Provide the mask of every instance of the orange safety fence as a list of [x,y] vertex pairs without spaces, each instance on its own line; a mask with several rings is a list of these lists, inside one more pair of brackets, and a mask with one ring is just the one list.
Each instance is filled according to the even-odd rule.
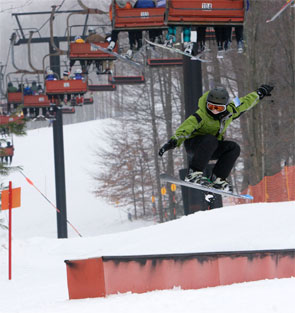
[[[291,201],[295,201],[295,166],[285,166],[280,172],[272,176],[266,176],[257,184],[253,186],[250,186],[241,193],[247,193],[253,196],[254,198],[253,202],[272,202]],[[245,203],[245,200],[239,200],[238,203]]]

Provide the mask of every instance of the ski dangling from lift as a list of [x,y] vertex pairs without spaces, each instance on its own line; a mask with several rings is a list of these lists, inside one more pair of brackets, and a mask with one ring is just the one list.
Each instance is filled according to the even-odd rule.
[[51,120],[43,115],[39,115],[32,119],[33,122],[38,121],[47,121]]
[[144,67],[143,65],[128,58],[124,56],[113,51],[107,49],[95,44],[91,43],[90,44],[92,49],[95,50],[99,50],[105,53],[106,53],[110,54],[114,56],[118,59],[123,61],[142,70]]
[[270,19],[265,22],[268,23],[273,21],[284,12],[287,8],[291,6],[291,4],[294,4],[294,0],[288,0],[287,3],[285,3],[277,13]]
[[45,116],[41,114],[37,116],[32,119],[32,122],[39,121],[53,121],[55,120],[55,116],[51,115],[52,116]]
[[148,44],[168,50],[175,53],[181,54],[188,57],[192,60],[197,60],[203,62],[212,62],[209,60],[201,59],[201,57],[204,53],[206,51],[203,51],[200,53],[194,56],[181,50],[181,49],[176,48],[167,46],[165,45],[152,42],[146,39],[145,39]]
[[241,195],[239,194],[228,191],[226,191],[205,186],[198,184],[187,182],[170,175],[166,174],[160,174],[160,180],[179,185],[200,190],[211,193],[218,194],[223,196],[232,197],[248,200],[253,200],[253,196],[246,194]]

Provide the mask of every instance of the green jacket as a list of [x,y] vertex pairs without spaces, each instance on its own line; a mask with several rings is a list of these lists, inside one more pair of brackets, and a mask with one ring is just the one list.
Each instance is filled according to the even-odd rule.
[[7,89],[7,91],[8,93],[13,92],[13,93],[18,91],[18,89],[17,88],[13,86],[9,86]]
[[212,117],[206,110],[207,100],[208,91],[200,97],[198,104],[198,110],[192,115],[187,118],[177,129],[174,136],[170,139],[177,139],[177,147],[179,147],[186,139],[190,139],[198,135],[203,135],[210,134],[216,136],[218,140],[223,140],[223,137],[227,128],[233,120],[237,118],[244,112],[250,109],[256,105],[259,101],[259,97],[257,92],[253,92],[243,97],[238,99],[231,102],[227,105],[227,113],[224,117],[219,120]]

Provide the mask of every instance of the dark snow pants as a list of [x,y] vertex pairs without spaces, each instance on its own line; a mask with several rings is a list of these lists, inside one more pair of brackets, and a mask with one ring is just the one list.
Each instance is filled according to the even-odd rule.
[[210,160],[218,160],[213,170],[213,174],[220,178],[224,179],[228,177],[236,161],[240,154],[240,147],[237,143],[230,141],[219,141],[215,136],[211,135],[200,135],[190,139],[189,139],[184,142],[185,148],[189,158],[189,167],[195,171],[204,171]]

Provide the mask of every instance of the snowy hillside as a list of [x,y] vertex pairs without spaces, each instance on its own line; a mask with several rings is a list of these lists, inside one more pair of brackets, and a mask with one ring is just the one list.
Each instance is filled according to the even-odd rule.
[[[294,300],[295,278],[255,282],[198,290],[178,290],[156,291],[145,294],[132,294],[114,295],[102,299],[68,300],[65,259],[75,259],[110,255],[155,254],[215,251],[295,248],[295,202],[241,205],[197,213],[168,223],[131,230],[144,224],[127,221],[126,213],[96,198],[90,193],[92,182],[89,173],[93,170],[94,162],[93,150],[94,144],[100,146],[108,144],[103,139],[103,132],[111,120],[102,120],[64,126],[68,218],[82,234],[83,238],[79,237],[69,229],[70,239],[56,239],[56,211],[25,180],[21,175],[16,173],[11,176],[14,186],[22,186],[22,207],[13,210],[13,264],[12,281],[8,281],[7,232],[1,231],[0,256],[0,313],[80,313],[105,312],[148,313],[152,312],[171,313],[215,312],[222,313],[268,313],[272,312],[293,313],[295,305]],[[52,128],[44,128],[29,132],[27,137],[15,139],[15,154],[13,165],[23,165],[25,174],[55,203]]]
[[[96,168],[94,151],[108,144],[104,140],[103,131],[111,120],[100,120],[91,122],[69,125],[64,127],[65,170],[66,181],[67,217],[83,236],[89,235],[93,236],[105,233],[120,231],[141,226],[145,224],[144,222],[128,222],[126,210],[111,206],[101,199],[95,198],[92,193],[94,182],[90,176]],[[15,153],[12,166],[22,165],[25,175],[55,204],[55,182],[53,140],[53,131],[51,127],[46,127],[28,132],[28,136],[20,138],[14,137]],[[6,180],[12,179],[13,186],[22,188],[22,207],[14,210],[13,220],[14,228],[14,236],[18,238],[39,236],[56,238],[56,211],[24,178],[20,173],[15,173]],[[75,237],[78,235],[68,226],[69,237]]]

